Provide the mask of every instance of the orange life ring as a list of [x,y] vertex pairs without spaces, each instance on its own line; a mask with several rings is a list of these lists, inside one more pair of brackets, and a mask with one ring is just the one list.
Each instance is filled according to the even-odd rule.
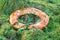
[[[35,27],[35,28],[40,28],[40,29],[43,29],[44,27],[46,27],[47,24],[48,24],[49,21],[49,18],[48,15],[43,12],[40,10],[35,8],[31,8],[29,7],[29,8],[25,8],[20,10],[17,10],[10,15],[10,24],[12,24],[14,28],[20,28],[23,27],[23,28],[27,28],[25,27],[25,24],[22,23],[16,23],[17,22],[19,21],[17,20],[21,15],[24,15],[24,14],[34,14],[40,17],[41,20],[39,23],[36,23],[31,25],[29,25],[28,29]],[[15,24],[16,23],[16,24]]]

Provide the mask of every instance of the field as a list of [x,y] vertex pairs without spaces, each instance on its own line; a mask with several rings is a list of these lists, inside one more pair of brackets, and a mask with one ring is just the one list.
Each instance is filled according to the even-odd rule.
[[[0,40],[60,40],[60,0],[0,0]],[[10,24],[9,19],[10,14],[16,10],[18,10],[23,8],[27,8],[28,7],[33,7],[43,11],[44,12],[49,16],[49,23],[43,30],[35,28],[30,29],[28,30],[27,28],[25,29],[21,28],[17,29],[13,28],[14,27]],[[25,23],[26,27],[30,26],[29,25],[34,23],[39,20],[40,20],[39,17],[35,16],[37,15],[28,14],[30,15],[26,15],[20,16],[22,17],[18,19],[19,22],[24,23]],[[35,20],[34,21],[34,19],[35,19]],[[26,22],[26,20],[27,20],[27,21]]]

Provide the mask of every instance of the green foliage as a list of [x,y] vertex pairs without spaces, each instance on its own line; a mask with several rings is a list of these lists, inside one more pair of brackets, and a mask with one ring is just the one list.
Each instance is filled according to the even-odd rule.
[[[40,21],[39,17],[35,15],[31,14],[25,14],[27,15],[22,15],[18,20],[18,22],[24,23],[26,26],[27,27],[30,25]],[[23,19],[24,19],[24,20],[23,21]]]
[[1,36],[0,39],[1,40],[7,40],[5,37]]
[[[0,0],[0,40],[60,40],[60,0]],[[49,17],[49,24],[46,26],[47,27],[42,30],[34,28],[30,29],[31,30],[20,28],[21,29],[17,29],[13,28],[13,27],[9,22],[9,17],[12,12],[16,10],[18,10],[22,8],[27,8],[28,7],[33,7],[41,10],[46,13]],[[35,24],[33,23],[38,22],[40,21],[39,17],[36,17],[38,16],[31,14],[27,14],[29,15],[24,15],[19,18],[18,21],[25,24],[27,27],[31,24]]]

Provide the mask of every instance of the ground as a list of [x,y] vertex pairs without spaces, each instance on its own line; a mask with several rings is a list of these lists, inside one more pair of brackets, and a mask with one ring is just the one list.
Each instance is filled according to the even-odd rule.
[[[60,40],[60,0],[0,0],[0,40]],[[28,29],[23,29],[23,28],[15,29],[15,28],[13,28],[13,26],[9,23],[9,17],[11,13],[12,13],[13,11],[21,9],[21,8],[33,7],[43,11],[44,12],[49,16],[49,24],[42,30],[41,29],[33,28],[29,30]],[[18,19],[19,20],[19,22],[25,23],[27,27],[28,27],[29,24],[32,23],[36,22],[38,20],[40,19],[36,15],[33,15],[31,14],[31,15],[23,15],[23,16],[21,16],[21,18]],[[28,21],[26,21],[26,17]],[[36,19],[35,21],[34,19]],[[36,17],[35,17],[36,16]],[[37,18],[37,19],[36,19]]]

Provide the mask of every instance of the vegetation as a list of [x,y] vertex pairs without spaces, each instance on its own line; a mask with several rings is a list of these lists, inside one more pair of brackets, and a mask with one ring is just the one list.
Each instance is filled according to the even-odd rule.
[[[60,40],[60,0],[0,0],[0,40]],[[49,14],[49,24],[45,27],[47,28],[42,29],[44,30],[34,28],[30,29],[31,30],[20,28],[21,29],[17,29],[13,28],[13,27],[9,22],[9,17],[10,15],[13,11],[18,10],[22,8],[27,8],[28,7],[33,7],[41,10],[47,14],[48,16]],[[39,17],[36,16],[36,15],[30,14],[32,15],[25,15],[21,16],[18,20],[19,20],[19,22],[25,23],[27,27],[31,24],[32,24],[40,20]],[[26,22],[26,20],[27,20],[27,21]]]

